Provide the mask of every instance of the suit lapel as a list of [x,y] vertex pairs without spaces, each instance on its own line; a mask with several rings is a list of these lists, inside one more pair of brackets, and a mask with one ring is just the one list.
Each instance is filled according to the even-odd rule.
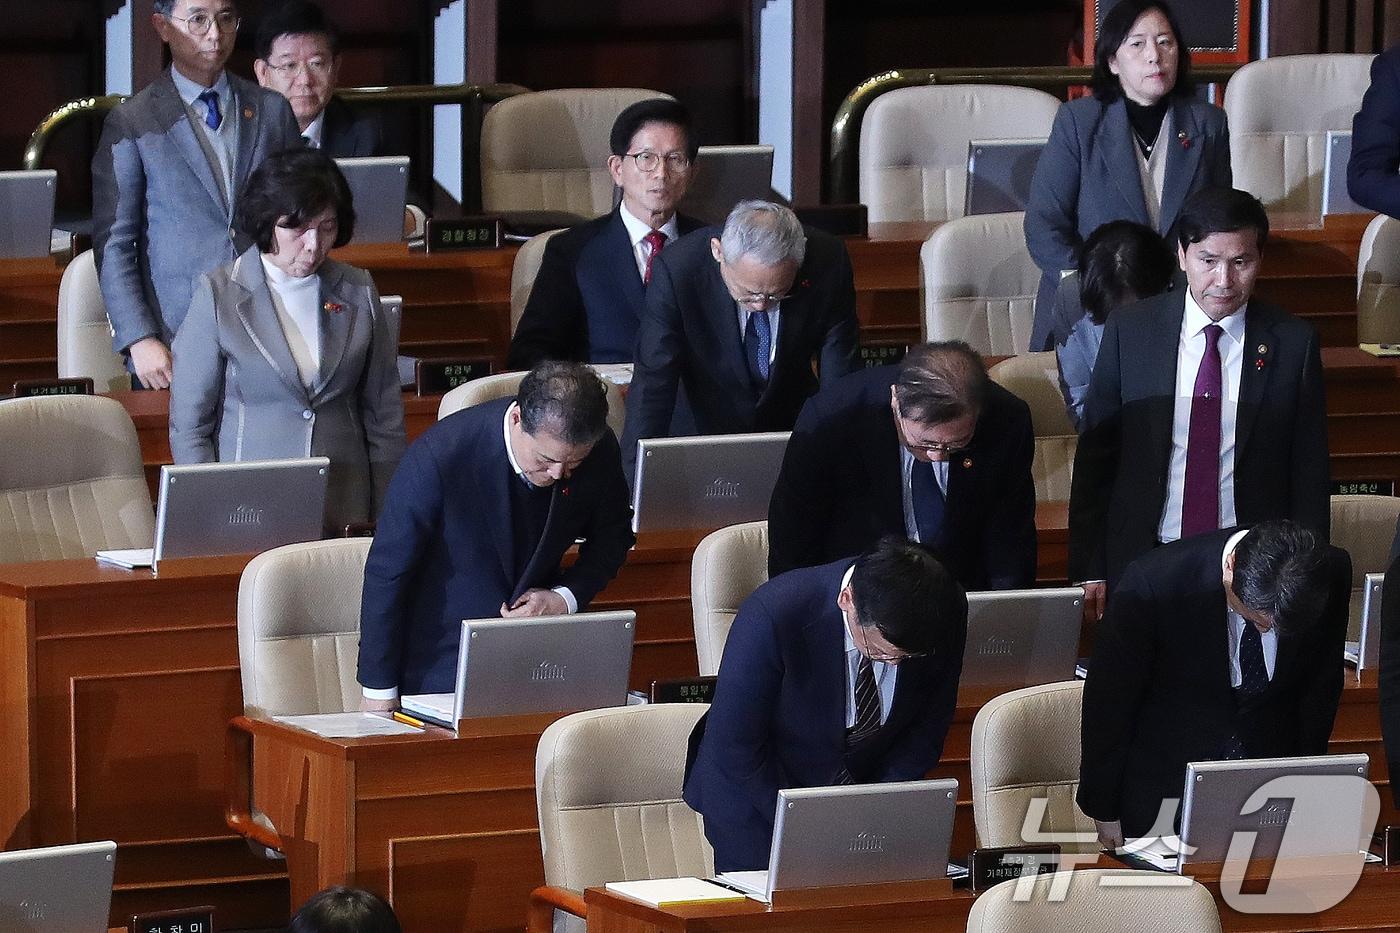
[[1143,225],[1150,226],[1138,163],[1138,157],[1125,106],[1120,99],[1106,107],[1098,130],[1099,144],[1097,148],[1100,158],[1102,175],[1112,178],[1126,204],[1132,213],[1131,219]]
[[545,545],[550,539],[557,526],[563,521],[563,513],[568,507],[569,498],[572,494],[572,477],[550,486],[550,503],[544,527],[537,545],[528,562],[522,577],[515,583],[511,598],[512,602],[522,594],[541,571],[542,555],[546,553]]
[[[511,501],[508,483],[519,481],[511,467],[501,431],[501,423],[496,419],[489,419],[492,423],[486,425],[483,431],[485,447],[489,450],[493,444],[499,444],[496,456],[481,456],[472,458],[482,503],[495,503],[496,527],[491,537],[496,546],[504,580],[511,581],[518,588],[520,581],[514,579],[514,524],[511,515]],[[512,593],[511,602],[519,595]]]
[[836,751],[838,755],[844,755],[846,744],[846,696],[847,678],[845,640],[842,632],[845,622],[836,602],[841,577],[837,575],[830,593],[830,607],[805,626],[809,653],[813,661],[814,676],[818,682],[832,685],[823,700],[821,709],[813,711],[821,733]]
[[1236,418],[1235,436],[1236,462],[1238,464],[1251,436],[1272,371],[1276,347],[1273,331],[1273,324],[1266,311],[1253,304],[1245,309],[1246,319],[1241,367],[1240,394]]
[[204,149],[195,134],[200,131],[190,122],[187,110],[167,70],[158,81],[154,98],[159,124],[169,127],[168,136],[185,162],[198,179],[214,203],[227,215],[229,210],[220,185]]
[[343,269],[335,261],[327,261],[320,269],[321,312],[318,316],[321,344],[321,358],[317,381],[313,389],[313,396],[318,396],[324,391],[343,359],[354,323],[363,315],[371,314],[376,310],[357,307],[344,289]]
[[1144,391],[1134,396],[1143,399],[1166,399],[1167,405],[1150,404],[1145,406],[1152,421],[1149,435],[1157,445],[1152,462],[1160,465],[1164,491],[1166,477],[1169,469],[1175,408],[1176,379],[1181,328],[1184,317],[1185,289],[1178,292],[1170,292],[1153,306],[1144,353],[1138,360],[1126,359],[1121,361],[1124,366],[1141,366],[1144,370]]
[[634,324],[639,322],[644,298],[644,287],[638,271],[633,247],[620,214],[623,208],[619,206],[615,210],[603,234],[607,239],[606,248],[603,252],[604,261],[614,285],[625,298],[625,303],[634,316]]
[[1174,140],[1163,140],[1160,144],[1169,146],[1167,156],[1159,216],[1160,233],[1165,237],[1172,227],[1191,188],[1191,184],[1197,173],[1203,155],[1204,143],[1203,135],[1195,119],[1191,101],[1178,99],[1171,111]]
[[881,528],[905,529],[903,499],[902,450],[894,424],[893,414],[887,410],[880,413],[868,433],[867,442],[859,455],[865,459],[866,474],[873,499],[875,517]]
[[235,115],[238,121],[237,152],[233,175],[234,176],[232,197],[236,198],[244,183],[251,169],[252,158],[257,141],[262,118],[261,110],[252,93],[245,87],[243,82],[230,75],[229,80],[234,97]]
[[746,360],[742,333],[739,328],[739,316],[737,304],[726,288],[720,274],[718,263],[710,261],[702,274],[703,302],[706,318],[702,325],[709,333],[720,364],[733,384],[747,388],[744,398],[752,398],[752,384]]
[[232,279],[245,290],[236,302],[236,312],[242,324],[258,351],[295,397],[310,406],[310,398],[299,377],[297,368],[275,309],[256,247],[244,252],[235,262]]

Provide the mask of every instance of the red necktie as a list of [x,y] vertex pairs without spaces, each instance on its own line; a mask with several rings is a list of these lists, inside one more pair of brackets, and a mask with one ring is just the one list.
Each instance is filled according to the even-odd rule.
[[643,238],[642,242],[649,246],[649,251],[646,258],[646,265],[643,274],[643,283],[648,285],[652,274],[653,263],[656,257],[663,247],[667,238],[666,234],[658,230],[650,230]]
[[1218,341],[1224,330],[1218,325],[1212,324],[1204,328],[1205,348],[1194,386],[1189,424],[1183,497],[1181,534],[1183,538],[1219,529],[1220,450],[1222,423],[1222,365]]

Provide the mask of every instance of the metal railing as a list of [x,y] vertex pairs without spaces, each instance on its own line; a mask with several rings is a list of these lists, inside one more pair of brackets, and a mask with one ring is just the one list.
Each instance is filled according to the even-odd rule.
[[[859,200],[858,182],[859,136],[862,119],[870,104],[880,95],[897,88],[931,85],[972,84],[1007,85],[1056,90],[1075,85],[1088,85],[1093,70],[1086,67],[1051,66],[1045,67],[902,69],[880,73],[861,82],[844,98],[835,115],[830,132],[830,160],[828,166],[828,193],[832,203],[853,203]],[[1192,76],[1200,84],[1226,82],[1241,65],[1236,64],[1193,65]]]

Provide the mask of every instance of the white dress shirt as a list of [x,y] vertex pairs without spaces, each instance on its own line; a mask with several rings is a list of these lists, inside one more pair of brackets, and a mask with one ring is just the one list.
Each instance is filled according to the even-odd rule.
[[[238,103],[226,74],[222,71],[212,88],[204,87],[181,74],[178,69],[171,67],[171,75],[178,93],[190,113],[197,128],[209,143],[219,162],[224,192],[231,205],[235,190],[233,175],[238,145]],[[211,130],[205,122],[209,107],[197,97],[210,88],[218,94],[221,123],[217,131]]]
[[1236,525],[1234,486],[1235,437],[1244,350],[1246,305],[1220,321],[1214,323],[1198,305],[1188,287],[1185,291],[1185,307],[1178,345],[1171,450],[1165,503],[1158,529],[1158,541],[1164,543],[1180,539],[1187,453],[1193,392],[1198,370],[1205,353],[1204,327],[1218,322],[1224,331],[1217,344],[1222,362],[1221,437],[1219,461],[1219,528]]
[[[854,726],[856,714],[855,686],[861,654],[854,642],[850,626],[843,622],[846,679],[845,690],[846,707],[845,726],[848,730]],[[881,709],[880,723],[887,721],[893,702],[898,665],[872,660],[871,664],[880,697]],[[854,569],[853,565],[845,573],[840,587],[843,591],[849,585]]]
[[[1239,651],[1245,625],[1251,624],[1227,605],[1228,643],[1231,683],[1233,688],[1241,687],[1242,675]],[[1269,630],[1260,634],[1267,676],[1271,681],[1274,675],[1278,646],[1278,632],[1276,626],[1271,626]],[[1227,541],[1222,554],[1222,570],[1226,558],[1231,554],[1249,530],[1245,529],[1235,533]]]
[[[637,218],[628,210],[624,203],[619,208],[619,212],[633,249],[634,257],[637,266],[639,278],[644,278],[648,260],[651,255],[651,246],[644,240],[653,228],[646,222]],[[673,244],[679,235],[677,218],[674,212],[665,224],[656,229],[666,236],[663,247]]]
[[318,149],[322,148],[325,112],[323,110],[301,133],[310,148]]
[[[912,471],[915,461],[913,454],[902,443],[900,447],[901,467],[902,505],[906,537],[914,541],[920,541],[913,505],[912,486]],[[946,499],[948,486],[949,460],[931,462],[935,478]]]
[[280,325],[286,338],[302,384],[308,388],[315,384],[319,375],[321,352],[320,315],[321,311],[319,274],[295,278],[273,264],[266,255],[259,254]]

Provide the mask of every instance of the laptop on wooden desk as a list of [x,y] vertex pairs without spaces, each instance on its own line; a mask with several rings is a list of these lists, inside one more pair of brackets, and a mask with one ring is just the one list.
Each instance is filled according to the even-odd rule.
[[117,843],[106,841],[67,845],[0,853],[0,929],[8,933],[107,933]]
[[772,491],[778,477],[790,432],[761,433],[643,439],[639,441],[633,500],[633,531],[637,533],[666,530],[711,529],[767,518]]

